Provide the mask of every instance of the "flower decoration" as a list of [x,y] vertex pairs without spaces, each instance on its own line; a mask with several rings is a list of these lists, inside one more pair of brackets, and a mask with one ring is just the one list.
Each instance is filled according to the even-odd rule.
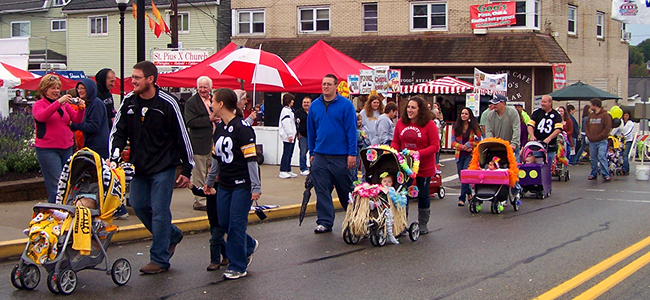
[[369,183],[365,182],[361,184],[356,186],[353,192],[356,195],[369,198],[378,196],[382,191],[381,186],[379,185],[370,185]]
[[396,179],[399,185],[404,184],[405,180],[405,177],[403,172],[398,172],[397,175],[397,179]]
[[366,157],[369,162],[373,162],[377,159],[378,155],[376,150],[375,149],[371,149],[367,151]]
[[[393,148],[387,145],[373,145],[369,147],[384,150],[392,153],[397,159],[401,169],[406,173],[406,175],[414,179],[415,179],[419,170],[420,163],[420,159],[419,152],[411,150],[405,149],[401,152],[399,152]],[[407,165],[406,161],[405,156],[410,156],[413,161],[412,168]],[[370,162],[370,157],[367,157]]]
[[413,198],[417,197],[419,193],[418,194],[418,190],[417,186],[413,186],[415,185],[408,187],[408,195]]
[[393,188],[392,187],[388,189],[389,198],[393,201],[392,202],[395,204],[396,208],[401,208],[406,206],[407,199],[406,198],[406,192],[402,190],[401,192],[398,192]]

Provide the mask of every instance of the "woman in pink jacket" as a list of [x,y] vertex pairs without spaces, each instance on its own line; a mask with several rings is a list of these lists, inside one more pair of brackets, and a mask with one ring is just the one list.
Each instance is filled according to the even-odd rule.
[[83,100],[79,100],[81,109],[76,112],[69,104],[73,102],[73,98],[68,94],[60,96],[61,82],[57,76],[50,74],[43,76],[39,86],[39,90],[43,98],[35,103],[33,107],[33,112],[36,128],[36,134],[35,143],[36,153],[44,180],[48,196],[48,202],[53,204],[56,200],[57,188],[60,175],[64,165],[72,155],[72,149],[74,141],[74,135],[69,126],[72,122],[77,123],[82,123],[85,110],[85,105]]
[[428,191],[431,177],[435,175],[436,167],[436,154],[440,149],[440,139],[437,127],[432,120],[432,114],[427,108],[426,104],[422,98],[416,96],[410,98],[396,125],[393,140],[391,146],[398,151],[405,149],[417,151],[420,157],[420,168],[416,178],[417,187],[419,191],[418,198],[418,221],[420,228],[420,234],[426,234],[429,232],[427,226],[430,214],[430,199]]

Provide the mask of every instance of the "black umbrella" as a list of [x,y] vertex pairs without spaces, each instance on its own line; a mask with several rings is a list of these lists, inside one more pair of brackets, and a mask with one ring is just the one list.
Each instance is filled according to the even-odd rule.
[[314,184],[311,173],[306,177],[304,187],[305,185],[305,190],[303,193],[303,200],[301,205],[301,209],[299,215],[299,226],[302,226],[301,225],[306,213],[307,206],[310,200],[311,194],[311,190],[314,186]]

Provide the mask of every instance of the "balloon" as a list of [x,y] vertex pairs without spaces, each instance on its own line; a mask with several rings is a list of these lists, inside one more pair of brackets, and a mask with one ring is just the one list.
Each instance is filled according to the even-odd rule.
[[618,106],[614,106],[610,109],[610,113],[613,119],[617,119],[622,117],[623,113],[622,109]]
[[612,124],[612,128],[618,128],[621,124],[621,119],[619,118],[615,118],[614,120],[613,118]]

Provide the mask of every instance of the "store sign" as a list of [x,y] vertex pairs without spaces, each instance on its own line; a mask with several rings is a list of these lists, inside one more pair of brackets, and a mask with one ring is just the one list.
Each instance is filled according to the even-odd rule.
[[388,92],[389,86],[388,75],[389,67],[385,66],[380,66],[382,67],[373,67],[374,69],[374,83],[375,89],[378,94],[384,94]]
[[650,0],[612,0],[612,19],[620,21],[627,24],[650,24]]
[[350,94],[354,95],[358,95],[360,91],[359,80],[359,75],[353,74],[354,75],[349,75],[347,76],[348,80],[348,87],[350,91]]
[[360,94],[362,94],[366,95],[371,93],[371,91],[375,89],[374,78],[374,70],[360,70],[359,80],[360,88]]
[[513,2],[504,2],[490,3],[470,6],[470,20],[472,29],[486,28],[504,26],[516,24],[516,2],[512,1]]
[[566,65],[564,64],[553,64],[552,68],[553,70],[553,75],[554,89],[560,89],[566,87]]
[[394,69],[390,69],[388,73],[389,88],[389,92],[398,93],[400,92],[401,86],[401,70]]
[[197,64],[204,60],[210,56],[210,52],[207,50],[187,50],[165,49],[155,49],[151,51],[152,62],[157,66],[192,66]]

